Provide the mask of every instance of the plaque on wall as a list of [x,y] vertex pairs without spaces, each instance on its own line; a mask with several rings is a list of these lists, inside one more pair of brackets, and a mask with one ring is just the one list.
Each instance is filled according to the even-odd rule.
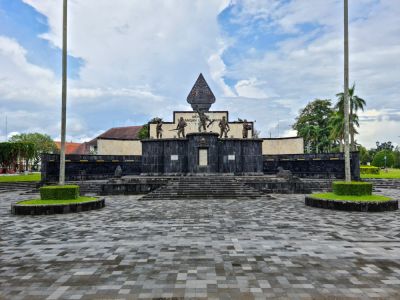
[[235,160],[235,155],[228,155],[228,160],[233,161]]
[[178,161],[179,157],[178,155],[171,155],[171,161]]
[[207,166],[208,164],[208,149],[199,149],[199,166]]

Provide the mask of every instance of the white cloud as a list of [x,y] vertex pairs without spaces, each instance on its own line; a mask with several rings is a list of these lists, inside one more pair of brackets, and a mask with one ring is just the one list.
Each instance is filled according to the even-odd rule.
[[[291,103],[291,118],[293,123],[299,109],[315,98],[329,98],[336,102],[335,94],[343,89],[343,1],[308,1],[292,0],[271,10],[269,9],[260,10],[261,1],[242,1],[243,9],[236,12],[241,23],[247,25],[255,20],[266,20],[268,30],[272,31],[271,26],[277,32],[291,34],[278,43],[276,49],[266,49],[261,57],[246,57],[237,60],[226,69],[225,76],[237,80],[237,85],[249,82],[253,77],[265,82],[277,96],[274,100],[279,104],[281,99],[285,99],[284,104]],[[378,120],[373,126],[377,127],[389,125],[393,132],[386,134],[387,138],[395,136],[394,132],[400,132],[400,120],[393,120],[395,113],[400,111],[398,106],[400,91],[400,23],[398,19],[400,8],[397,0],[386,0],[380,1],[364,0],[350,3],[350,81],[356,83],[356,94],[367,101],[367,114],[373,110],[367,121]],[[359,140],[369,146],[373,146],[376,139],[385,139],[385,130],[380,131],[374,128],[362,118],[361,125]],[[316,28],[298,35],[303,24],[312,24]],[[372,116],[375,111],[379,111],[384,116]]]
[[57,95],[57,86],[55,83],[55,77],[52,71],[42,68],[30,63],[26,58],[27,52],[18,42],[10,38],[4,36],[0,36],[0,95],[2,99],[0,103],[6,101],[33,103],[47,105],[54,103],[54,99]]
[[236,91],[239,96],[249,98],[260,99],[264,99],[268,97],[268,96],[260,87],[262,83],[263,82],[259,82],[256,78],[251,78],[248,80],[241,80],[236,83],[235,88]]
[[[343,58],[342,0],[281,1],[271,0],[262,1],[254,0],[232,1],[224,0],[202,1],[188,1],[90,0],[82,1],[70,0],[69,5],[69,54],[83,61],[77,78],[69,81],[69,117],[71,138],[85,139],[113,124],[137,124],[156,115],[170,121],[172,110],[190,109],[185,99],[199,72],[203,73],[218,99],[212,109],[229,109],[233,118],[255,119],[263,135],[276,131],[278,119],[285,134],[294,134],[288,128],[300,108],[315,98],[333,98],[343,87]],[[359,0],[350,3],[350,53],[351,81],[357,84],[356,93],[367,101],[367,111],[361,117],[360,141],[375,144],[376,135],[386,134],[370,127],[388,124],[393,131],[400,132],[397,118],[400,89],[400,25],[398,18],[400,7],[397,0]],[[27,49],[23,49],[15,40],[0,36],[0,108],[12,114],[16,112],[24,119],[15,131],[46,130],[54,136],[58,135],[60,80],[51,71],[33,64],[27,60]],[[48,18],[49,31],[39,35],[60,49],[61,44],[61,0],[22,0]],[[231,36],[229,32],[222,32],[217,16],[229,5],[231,9],[231,22],[241,28]],[[279,42],[271,41],[275,45],[244,45],[241,38],[247,35],[266,39],[277,34],[282,35]],[[240,53],[228,60],[224,60],[224,54],[236,47],[241,43]],[[22,110],[18,103],[26,105]],[[36,104],[45,105],[44,109]]]

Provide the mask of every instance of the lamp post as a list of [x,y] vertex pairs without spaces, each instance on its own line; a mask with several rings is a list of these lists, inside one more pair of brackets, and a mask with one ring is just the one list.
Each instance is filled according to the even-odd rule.
[[344,0],[344,145],[345,167],[345,182],[351,182],[350,159],[349,131],[350,130],[349,121],[349,60],[349,50],[348,27],[348,0]]
[[66,129],[66,115],[67,81],[67,0],[63,0],[63,32],[62,55],[62,97],[61,120],[61,138],[60,161],[59,185],[65,185],[65,151]]

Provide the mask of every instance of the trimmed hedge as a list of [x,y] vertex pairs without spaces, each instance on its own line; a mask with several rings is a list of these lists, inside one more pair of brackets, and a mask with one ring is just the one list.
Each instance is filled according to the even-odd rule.
[[380,173],[380,169],[378,167],[370,166],[360,166],[360,174],[378,174]]
[[41,187],[40,190],[41,199],[44,200],[65,200],[76,199],[79,197],[80,193],[79,186],[77,185],[66,185],[62,186],[49,186]]
[[333,182],[333,192],[337,195],[353,195],[357,196],[366,195],[371,195],[372,193],[372,183],[364,182],[358,182],[354,181],[350,182],[338,181],[337,182]]

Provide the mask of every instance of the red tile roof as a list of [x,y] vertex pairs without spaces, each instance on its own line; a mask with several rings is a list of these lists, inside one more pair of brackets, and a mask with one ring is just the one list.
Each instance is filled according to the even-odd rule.
[[[138,135],[140,130],[141,130],[142,126],[128,126],[126,127],[118,127],[112,128],[106,131],[97,137],[88,142],[82,143],[78,143],[66,142],[66,154],[89,154],[90,150],[90,146],[97,146],[97,139],[101,139],[124,140],[133,140],[138,139]],[[59,150],[61,147],[61,142],[55,142]]]
[[126,127],[118,127],[112,128],[108,130],[102,134],[97,137],[97,139],[107,139],[126,140],[131,140],[138,139],[138,135],[140,130],[141,130],[142,126],[128,126]]
[[[65,144],[65,154],[77,154],[76,151],[82,144],[81,143],[67,142]],[[59,151],[61,148],[61,142],[57,141],[55,141],[55,143]]]

